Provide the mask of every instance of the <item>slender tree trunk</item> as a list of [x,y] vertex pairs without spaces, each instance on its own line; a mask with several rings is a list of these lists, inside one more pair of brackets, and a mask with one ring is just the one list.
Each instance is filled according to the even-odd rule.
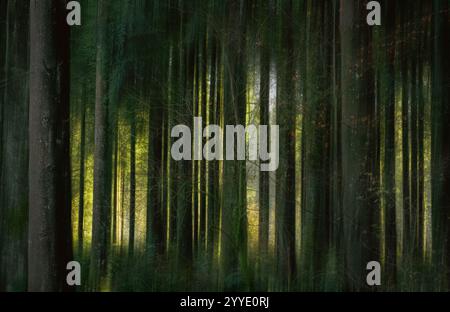
[[[120,238],[120,244],[121,256],[123,251],[123,247],[125,243],[125,191],[125,161],[121,159],[121,202],[120,206],[121,214]],[[123,155],[123,152],[121,152],[121,155]]]
[[328,63],[330,59],[328,47],[324,43],[330,42],[326,38],[332,32],[328,28],[331,24],[324,24],[322,20],[326,19],[327,9],[325,3],[319,3],[314,8],[310,18],[309,29],[314,29],[316,33],[309,33],[307,42],[306,89],[306,100],[303,108],[302,173],[302,218],[302,266],[305,276],[305,282],[307,289],[318,289],[326,284],[323,278],[327,263],[327,257],[331,247],[330,198],[330,184],[331,170],[330,163],[331,145],[330,124],[331,112],[330,107],[331,93],[329,97],[323,95],[323,91],[329,84],[330,73]]
[[114,139],[114,161],[113,168],[114,172],[113,177],[114,177],[113,184],[113,204],[112,227],[112,244],[115,245],[117,244],[117,238],[118,206],[119,206],[118,199],[118,187],[119,180],[118,173],[119,161],[118,163],[119,151],[119,128],[118,117],[116,117],[116,123],[114,133],[115,138]]
[[395,31],[395,20],[396,4],[391,1],[386,1],[383,6],[386,29],[383,33],[384,37],[382,48],[385,52],[384,56],[384,64],[382,80],[379,83],[381,87],[382,100],[384,103],[384,112],[385,116],[384,123],[385,132],[384,143],[384,165],[383,180],[385,199],[385,253],[386,257],[385,264],[388,283],[387,287],[395,286],[396,280],[397,254],[396,217],[396,200],[395,196],[396,192],[395,178],[396,174],[395,160],[396,156],[395,149],[395,57],[396,50]]
[[136,129],[136,122],[135,109],[133,108],[131,112],[130,121],[130,187],[130,191],[129,224],[129,235],[128,254],[132,259],[134,252],[135,232],[136,198],[136,138],[137,134]]
[[[360,1],[358,8],[358,16],[361,29],[361,35],[358,44],[358,68],[362,71],[358,73],[360,78],[358,82],[358,98],[361,116],[361,126],[363,126],[366,144],[361,145],[363,149],[360,157],[361,157],[364,164],[364,175],[361,181],[361,186],[359,198],[365,198],[365,204],[362,203],[360,234],[363,242],[362,249],[362,269],[367,272],[364,267],[371,261],[381,261],[382,227],[381,218],[380,179],[381,149],[380,128],[381,122],[380,118],[381,110],[378,100],[379,96],[376,92],[376,76],[374,50],[373,27],[367,25],[364,16],[366,9],[366,5],[364,1]],[[363,286],[368,285],[363,281]]]
[[[193,179],[193,235],[193,244],[194,256],[198,256],[199,234],[199,218],[200,210],[199,193],[200,189],[199,187],[199,183],[200,161],[194,160],[192,161]],[[194,93],[193,106],[192,110],[194,114],[194,117],[201,117],[199,113],[200,113],[200,69],[199,42],[199,36],[197,33],[195,37],[194,62],[194,74],[192,78],[194,79]],[[197,144],[194,138],[193,140],[193,146]],[[197,28],[195,32],[198,32]]]
[[98,20],[97,33],[96,78],[95,126],[94,174],[94,179],[92,241],[91,261],[89,274],[91,288],[94,290],[100,290],[100,280],[104,275],[104,269],[106,266],[106,259],[109,222],[110,200],[110,193],[109,182],[107,179],[110,166],[108,159],[109,143],[108,135],[109,131],[109,106],[107,77],[108,65],[108,43],[107,36],[108,30],[107,26],[109,11],[109,5],[107,0],[98,0],[97,18]]
[[27,217],[28,197],[20,195],[28,191],[28,135],[27,131],[28,119],[28,106],[29,96],[27,71],[28,73],[29,31],[29,2],[7,0],[2,3],[4,14],[4,27],[2,35],[3,46],[1,52],[3,65],[1,69],[2,73],[0,84],[1,93],[0,124],[0,238],[0,290],[13,291],[22,291],[26,289],[27,245]]
[[[429,56],[428,52],[422,52],[431,50],[429,43],[430,32],[431,26],[429,22],[424,22],[422,26],[424,30],[422,35],[418,52],[419,53],[418,60],[418,111],[418,180],[419,178],[418,185],[418,235],[417,239],[418,245],[418,258],[422,264],[425,253],[425,201],[424,203],[425,195],[425,101],[424,68]],[[421,3],[418,10],[419,14],[419,18],[428,14],[432,14],[431,7],[432,7],[431,3]]]
[[[340,28],[340,0],[333,0],[333,70],[333,90],[332,129],[332,165],[333,171],[331,184],[332,192],[332,208],[333,218],[332,228],[333,248],[335,252],[337,272],[344,272],[343,241],[343,222],[340,222],[343,218],[342,191],[342,153],[341,134],[342,124],[341,120],[342,116],[341,107],[341,81],[340,77],[341,73],[340,38],[339,26]],[[337,284],[338,289],[342,289],[342,281],[340,278]]]
[[[149,150],[148,169],[149,175],[148,214],[149,220],[147,220],[150,232],[150,238],[147,242],[150,249],[154,253],[161,255],[165,249],[165,210],[167,207],[163,206],[162,190],[163,182],[163,170],[164,148],[163,144],[164,126],[163,118],[164,116],[163,106],[166,105],[162,90],[154,89],[150,98],[152,104],[150,108],[149,143]],[[158,69],[154,69],[154,73],[152,78],[153,84],[164,75],[165,67],[162,66]]]
[[406,18],[408,10],[408,5],[401,5],[402,13],[401,40],[401,62],[400,67],[402,83],[402,155],[403,177],[402,185],[403,195],[403,258],[407,263],[408,261],[410,246],[410,240],[409,233],[411,216],[410,211],[410,186],[409,188],[410,174],[409,165],[410,159],[409,128],[410,130],[409,121],[409,106],[408,73],[408,54],[409,56],[407,41],[408,18]]
[[[234,290],[242,288],[245,279],[247,260],[247,230],[245,170],[245,161],[236,160],[234,161],[224,161],[223,165],[222,204],[222,230],[221,237],[223,280],[225,290]],[[246,118],[246,63],[245,26],[244,22],[247,16],[247,9],[244,3],[234,0],[226,3],[228,33],[224,34],[225,38],[224,73],[224,90],[223,121],[225,125],[245,125]],[[224,143],[227,140],[225,132]],[[235,144],[236,151],[236,139]]]
[[[180,97],[180,91],[178,81],[180,73],[180,53],[179,44],[177,41],[177,37],[175,34],[173,41],[171,84],[170,100],[168,114],[168,131],[167,135],[168,145],[169,147],[171,142],[170,137],[170,132],[173,127],[176,126],[176,120],[175,116],[176,112],[177,102]],[[169,213],[170,217],[169,222],[169,230],[170,246],[171,250],[176,250],[177,230],[177,181],[176,172],[177,162],[169,155],[170,149],[168,146],[169,167],[169,171],[167,175],[168,181],[168,199],[170,208]],[[172,16],[171,20],[178,22],[176,9],[174,9],[171,15]],[[174,33],[178,29],[179,25],[174,25]]]
[[[187,160],[182,160],[177,163],[175,176],[178,190],[177,195],[177,264],[186,270],[185,278],[189,280],[192,267],[193,253],[193,223],[192,218],[193,214],[192,207],[192,162]],[[178,112],[175,119],[177,124],[183,124],[192,129],[192,114],[188,113],[193,111],[193,87],[192,78],[194,75],[194,50],[191,41],[184,39],[187,32],[183,23],[180,23],[180,60],[179,91]],[[179,17],[180,21],[189,20],[192,13],[191,3],[187,1],[180,1]]]
[[[165,127],[167,126],[168,114],[167,106],[168,100],[164,86],[159,81],[168,82],[169,58],[167,54],[155,54],[151,57],[155,60],[149,69],[150,75],[150,83],[151,87],[149,97],[150,103],[149,112],[148,179],[147,230],[147,248],[151,255],[163,255],[166,249],[167,233],[167,207],[164,195],[164,183],[165,179],[164,174],[166,170],[164,163],[165,159]],[[166,12],[153,15],[153,27],[156,29],[167,22]],[[155,37],[156,42],[164,42],[165,38],[161,35]]]
[[[200,163],[200,210],[199,233],[199,250],[201,254],[205,254],[206,238],[206,222],[207,218],[206,213],[207,209],[206,205],[207,189],[206,181],[207,175],[207,161],[203,159]],[[207,80],[207,52],[208,44],[207,37],[208,29],[207,31],[206,21],[204,21],[205,25],[204,25],[202,30],[203,32],[201,42],[201,57],[200,55],[201,64],[201,113],[203,120],[203,124],[207,123]],[[203,144],[207,141],[203,138]]]
[[295,96],[294,92],[295,86],[295,64],[293,31],[294,27],[292,14],[293,10],[293,5],[292,0],[287,0],[282,9],[283,15],[281,15],[281,42],[286,45],[279,57],[279,81],[280,85],[279,90],[277,108],[277,123],[280,127],[279,138],[280,153],[279,154],[279,166],[276,173],[277,184],[276,205],[275,243],[276,253],[278,287],[283,290],[290,290],[296,277],[295,232],[295,163],[296,117]]
[[[208,209],[207,247],[207,252],[210,265],[214,263],[215,246],[218,239],[218,233],[217,229],[219,225],[217,221],[218,211],[218,183],[217,179],[219,175],[218,165],[218,161],[213,161],[209,163],[208,172],[208,188],[207,186],[208,201],[207,205]],[[218,72],[218,47],[216,35],[212,33],[211,46],[210,86],[210,91],[208,107],[208,111],[209,117],[208,124],[218,124],[219,122],[215,112],[218,110]]]
[[[410,173],[410,214],[410,226],[409,230],[410,244],[411,244],[410,249],[412,260],[415,261],[414,253],[417,246],[416,236],[417,228],[418,204],[418,190],[417,186],[418,176],[418,155],[417,126],[418,112],[417,89],[417,50],[416,38],[412,43],[408,53],[412,54],[411,61],[411,69],[410,84],[411,88],[410,95],[410,142],[411,146]],[[411,12],[411,21],[415,18],[413,12]],[[416,29],[415,25],[412,29]]]
[[83,86],[83,93],[80,110],[81,110],[81,117],[80,150],[80,157],[79,168],[80,172],[79,181],[79,193],[78,220],[78,254],[80,258],[83,256],[83,248],[84,226],[84,204],[85,186],[84,182],[85,178],[85,162],[86,128],[86,117],[87,93],[86,86]]
[[449,59],[444,53],[450,49],[449,8],[448,1],[433,0],[433,21],[432,74],[432,81],[431,85],[432,95],[432,158],[431,162],[432,170],[432,238],[433,254],[432,252],[433,261],[437,268],[442,268],[446,279],[445,289],[450,288],[450,241],[449,237],[450,219],[450,166],[448,165],[450,161],[450,130],[450,105],[449,101],[450,93],[450,83],[449,79],[450,63]]
[[[267,1],[261,1],[260,8],[261,12],[262,36],[262,43],[260,55],[260,115],[259,117],[261,125],[270,125],[270,107],[269,103],[270,95],[270,74],[271,52],[270,31],[269,26],[272,20],[272,9]],[[269,236],[269,229],[270,181],[270,174],[266,171],[261,171],[259,177],[259,240],[259,265],[260,269],[261,287],[267,287],[267,275]],[[268,138],[270,138],[270,132],[268,132]]]
[[[3,141],[3,119],[5,103],[4,94],[5,87],[6,81],[6,74],[5,70],[6,66],[6,35],[0,38],[0,189],[4,188],[3,187],[3,178],[2,174],[3,168],[3,151],[2,147],[4,146]],[[0,4],[0,32],[3,34],[7,34],[7,5],[8,1],[2,1]],[[1,235],[0,242],[0,291],[3,292],[6,290],[6,282],[4,276],[5,273],[3,269],[4,265],[3,264],[4,261],[3,256],[3,247],[4,243],[3,239],[3,235]],[[3,234],[1,229],[5,227],[4,223],[3,206],[4,205],[0,205],[0,234]],[[2,203],[2,196],[0,190],[0,203]]]

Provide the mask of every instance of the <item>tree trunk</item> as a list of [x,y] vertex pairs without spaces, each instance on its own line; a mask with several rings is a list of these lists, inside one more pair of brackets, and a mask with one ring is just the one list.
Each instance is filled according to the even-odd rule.
[[81,117],[80,150],[80,157],[79,168],[80,172],[79,181],[79,193],[78,220],[78,254],[80,258],[83,256],[83,248],[84,226],[84,197],[85,189],[84,185],[85,175],[85,156],[86,134],[86,117],[87,93],[86,86],[83,86],[82,92],[83,92],[80,109],[81,111]]
[[432,243],[433,249],[432,258],[435,265],[442,268],[446,279],[445,289],[450,288],[450,241],[449,237],[450,219],[450,168],[449,164],[450,160],[450,105],[449,101],[450,93],[450,83],[449,79],[450,63],[449,58],[445,55],[445,51],[449,51],[450,47],[449,26],[448,22],[449,18],[449,6],[447,1],[433,0],[433,22],[432,73],[432,80],[431,84],[432,96],[432,158],[431,162],[432,170]]
[[[219,172],[218,161],[209,162],[208,173],[208,188],[207,186],[208,201],[207,205],[208,209],[207,248],[207,252],[210,265],[214,264],[214,257],[216,249],[216,243],[218,240],[218,229],[219,223],[217,218],[219,214],[218,195],[218,182]],[[211,48],[210,85],[210,91],[208,107],[209,115],[208,124],[219,124],[219,114],[217,114],[219,107],[218,103],[219,95],[218,76],[220,72],[218,69],[218,45],[216,35],[213,33],[211,41]]]
[[69,110],[69,29],[65,20],[65,1],[38,1],[32,0],[30,8],[30,27],[32,43],[30,65],[30,101],[29,136],[30,140],[29,163],[29,210],[28,291],[52,291],[63,290],[67,285],[65,279],[65,266],[71,258],[71,240],[70,197]]
[[108,132],[109,134],[109,107],[107,75],[108,69],[108,38],[107,40],[108,25],[109,5],[107,0],[98,0],[97,18],[98,20],[97,33],[96,78],[95,126],[94,174],[94,187],[92,237],[92,246],[90,270],[90,285],[93,290],[100,290],[100,280],[104,276],[106,264],[107,245],[109,224],[110,196],[111,191],[109,187],[110,182],[107,178],[109,174],[110,166],[108,159],[109,143]]
[[325,3],[321,3],[316,6],[311,14],[309,29],[316,29],[317,33],[308,34],[307,51],[306,94],[303,108],[302,173],[302,198],[302,268],[305,275],[305,282],[307,289],[318,289],[326,284],[324,280],[328,254],[331,245],[330,202],[330,185],[331,169],[330,165],[331,145],[330,125],[331,119],[331,96],[324,96],[323,91],[330,83],[329,61],[331,60],[328,53],[331,52],[324,43],[328,42],[327,37],[332,31],[326,28],[331,25],[322,23],[328,13]]
[[[0,188],[0,204],[2,202],[1,188],[4,188],[2,183],[3,179],[2,173],[3,169],[3,119],[5,102],[4,99],[4,94],[6,79],[5,66],[6,68],[6,35],[0,38],[0,107]],[[3,35],[7,33],[7,1],[2,1],[0,4],[0,31]],[[3,292],[6,290],[6,283],[4,275],[5,273],[3,269],[4,265],[3,264],[4,261],[3,256],[3,235],[1,235],[0,242],[0,291]],[[2,230],[5,226],[3,222],[4,218],[3,211],[3,206],[0,206],[0,234],[3,234],[1,228]]]
[[395,57],[396,50],[395,31],[395,8],[396,4],[391,1],[386,1],[383,7],[386,28],[383,33],[382,50],[384,50],[383,61],[383,72],[382,79],[379,83],[381,87],[381,95],[384,106],[385,117],[384,122],[385,134],[384,141],[384,168],[383,177],[385,208],[385,264],[388,283],[387,287],[395,286],[396,280],[397,254],[396,217],[395,179],[396,173],[395,160],[396,156],[395,149]]
[[[192,267],[193,253],[193,238],[192,183],[193,174],[192,167],[192,162],[188,160],[182,160],[177,162],[175,176],[178,190],[176,199],[177,213],[177,261],[178,267],[182,266],[186,271],[185,278],[189,280]],[[193,102],[193,90],[194,64],[195,56],[192,42],[184,37],[188,31],[187,26],[180,22],[180,64],[178,109],[175,120],[176,124],[183,124],[192,129],[192,120]],[[180,1],[180,21],[189,20],[192,13],[192,4],[187,1]]]
[[28,200],[27,196],[20,196],[28,191],[28,135],[27,131],[28,119],[28,106],[29,96],[27,71],[28,73],[28,55],[29,47],[28,43],[29,31],[28,17],[29,11],[29,1],[4,1],[4,31],[2,35],[3,45],[1,52],[3,60],[2,72],[1,89],[0,138],[0,234],[0,257],[2,262],[0,268],[0,290],[13,291],[22,291],[26,289],[27,243],[27,214]]
[[282,12],[285,12],[286,16],[281,15],[281,43],[287,46],[280,51],[278,79],[279,87],[279,94],[277,94],[277,123],[280,127],[279,132],[279,144],[280,148],[279,159],[279,166],[276,172],[277,189],[276,200],[276,207],[275,242],[276,254],[278,287],[282,290],[290,290],[296,277],[295,232],[295,209],[296,205],[295,192],[295,151],[296,127],[295,84],[295,63],[293,29],[294,29],[292,12],[293,8],[292,0],[288,0],[282,8]]
[[[270,95],[270,77],[271,57],[270,26],[272,19],[272,11],[271,4],[264,0],[260,3],[262,31],[261,29],[262,43],[260,57],[260,115],[259,117],[261,125],[270,125],[270,107],[269,103]],[[259,271],[262,287],[267,287],[267,272],[269,244],[269,231],[270,179],[270,173],[262,170],[259,174],[259,240]],[[268,138],[270,138],[270,132],[268,132]]]
[[[200,163],[200,203],[199,238],[199,250],[200,254],[205,254],[206,238],[206,219],[207,221],[206,213],[207,209],[206,205],[207,187],[206,183],[207,173],[207,165],[208,161],[202,160]],[[200,42],[201,56],[200,55],[201,75],[200,81],[201,85],[201,115],[203,119],[203,124],[207,124],[207,110],[206,112],[207,104],[207,61],[208,63],[207,54],[207,47],[208,43],[207,38],[207,30],[206,21],[203,21],[204,25],[202,31],[203,31],[202,38]],[[206,142],[205,138],[202,139],[203,143]]]
[[[132,258],[134,253],[135,231],[135,221],[136,199],[136,134],[136,122],[135,109],[133,108],[131,112],[130,121],[130,187],[130,196],[129,219],[129,234],[128,255]],[[134,102],[132,105],[136,105]]]
[[[342,127],[342,184],[344,239],[345,288],[350,291],[359,290],[366,288],[366,264],[373,260],[373,253],[370,248],[380,249],[374,244],[379,233],[379,225],[375,217],[378,212],[378,207],[374,193],[374,185],[377,179],[376,164],[373,158],[376,146],[376,126],[375,103],[368,102],[370,88],[374,89],[372,70],[364,67],[372,66],[370,34],[370,27],[365,22],[365,6],[359,0],[356,4],[350,0],[342,0],[340,22],[341,47]],[[357,35],[361,32],[361,37]]]
[[410,222],[411,218],[410,207],[410,186],[409,188],[410,174],[409,165],[410,159],[409,128],[410,130],[409,121],[409,109],[408,70],[408,54],[409,56],[407,41],[408,18],[406,18],[408,10],[408,5],[402,5],[401,7],[403,14],[401,15],[402,19],[401,32],[401,49],[402,57],[400,67],[402,83],[402,154],[403,176],[402,186],[403,194],[403,258],[407,263],[408,261],[410,246]]
[[[113,197],[112,232],[112,244],[115,245],[117,244],[117,235],[118,209],[119,205],[118,200],[118,192],[119,184],[118,170],[119,164],[118,160],[119,154],[119,128],[118,117],[116,117],[116,123],[114,133],[114,161],[113,168],[114,172],[113,177],[114,178],[113,183]],[[118,116],[118,111],[117,114]]]
[[[245,160],[223,161],[222,208],[222,228],[221,239],[223,284],[225,290],[236,290],[241,288],[244,283],[247,263],[247,230],[245,170]],[[225,38],[224,73],[224,91],[223,119],[224,125],[245,125],[246,119],[246,63],[245,26],[244,22],[247,16],[245,5],[241,1],[233,0],[226,3],[228,33],[224,34]],[[224,133],[224,143],[228,139]]]

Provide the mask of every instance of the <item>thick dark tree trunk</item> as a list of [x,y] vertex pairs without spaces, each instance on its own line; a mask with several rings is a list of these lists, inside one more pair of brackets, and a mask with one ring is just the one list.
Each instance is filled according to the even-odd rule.
[[331,80],[330,63],[332,59],[328,36],[332,34],[331,23],[323,24],[323,20],[328,20],[331,9],[324,3],[317,6],[310,18],[309,29],[317,29],[317,34],[308,34],[306,62],[306,89],[303,109],[302,170],[302,245],[302,263],[301,268],[305,275],[304,283],[305,289],[318,289],[327,283],[323,280],[331,245],[331,209],[330,202],[331,162],[330,158],[332,142],[331,130],[331,92],[328,97],[323,95],[323,90],[327,88]]
[[69,29],[65,20],[65,1],[34,1],[30,2],[30,24],[31,38],[30,83],[29,156],[29,214],[28,291],[50,291],[63,290],[67,286],[64,273],[67,262],[72,258],[70,198],[69,111]]
[[376,259],[379,251],[379,205],[376,195],[377,172],[378,164],[374,148],[377,148],[377,123],[376,108],[372,91],[374,87],[372,63],[371,34],[370,26],[365,23],[365,6],[362,1],[341,0],[340,32],[341,38],[341,49],[342,131],[341,135],[342,143],[342,183],[344,242],[345,289],[350,290],[360,290],[366,287],[365,279],[367,263]]
[[296,127],[295,84],[295,74],[294,69],[296,64],[294,50],[294,40],[293,33],[294,29],[293,18],[293,0],[289,0],[282,6],[281,33],[282,44],[287,46],[282,49],[278,60],[280,68],[278,77],[279,91],[277,102],[277,123],[280,127],[279,134],[279,166],[276,172],[277,185],[276,204],[275,245],[276,251],[277,273],[277,278],[278,288],[282,290],[289,290],[294,286],[293,282],[296,278],[295,232],[295,210],[296,206],[295,193],[295,151]]

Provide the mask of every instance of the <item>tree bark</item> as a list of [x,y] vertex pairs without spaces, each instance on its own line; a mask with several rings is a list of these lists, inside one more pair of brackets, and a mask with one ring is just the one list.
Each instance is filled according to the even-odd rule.
[[[272,21],[272,4],[267,1],[261,1],[260,7],[260,22],[262,26],[261,34],[262,38],[262,43],[260,55],[260,115],[259,117],[261,125],[270,125],[270,76],[271,58],[270,25]],[[270,193],[270,173],[262,170],[259,174],[259,235],[258,239],[259,247],[259,271],[262,287],[266,287],[267,279],[267,272],[269,244],[269,223]],[[268,138],[270,138],[270,132],[268,129]]]
[[[130,187],[129,220],[129,234],[128,255],[133,258],[134,250],[135,235],[136,197],[136,134],[137,136],[136,127],[136,119],[134,107],[129,114],[131,114],[130,121],[130,182],[129,189]],[[136,105],[134,102],[132,105]]]
[[382,50],[385,51],[383,57],[384,59],[382,80],[380,81],[381,95],[384,106],[385,113],[384,124],[385,134],[384,141],[384,166],[383,179],[385,202],[385,249],[386,261],[385,259],[386,274],[388,281],[388,288],[396,285],[397,253],[396,216],[395,179],[396,173],[395,160],[396,156],[395,149],[395,65],[396,44],[395,21],[396,4],[391,1],[385,1],[383,8],[386,28],[383,33]]
[[64,270],[67,263],[71,258],[70,180],[69,121],[69,29],[65,21],[65,1],[32,0],[30,4],[30,40],[33,44],[31,48],[30,70],[29,147],[29,212],[28,291],[51,291],[64,290],[66,286]]
[[374,88],[373,81],[372,68],[366,69],[366,66],[372,67],[370,32],[369,26],[365,23],[365,6],[362,1],[341,0],[340,32],[341,38],[341,58],[342,122],[341,142],[342,146],[342,179],[344,259],[345,289],[350,291],[361,290],[367,286],[365,280],[367,263],[373,260],[374,253],[379,249],[376,237],[379,233],[379,225],[375,217],[379,208],[375,194],[377,177],[376,163],[374,157],[377,133],[376,126],[375,103],[369,101],[370,88]]
[[28,119],[28,106],[29,96],[27,71],[28,73],[29,3],[8,0],[2,4],[4,12],[4,33],[1,53],[3,58],[2,75],[0,83],[1,110],[0,115],[0,233],[0,257],[2,262],[0,268],[0,291],[3,287],[7,291],[22,291],[26,289],[27,244],[27,215],[28,197],[19,195],[28,191],[28,135],[27,131]]
[[109,124],[108,120],[109,112],[108,85],[107,70],[108,72],[108,47],[107,32],[109,9],[109,5],[107,0],[99,0],[97,10],[98,27],[97,25],[96,86],[95,119],[95,139],[94,162],[94,190],[93,211],[92,234],[92,242],[91,261],[89,274],[91,290],[99,290],[101,277],[105,274],[108,234],[109,225],[110,197],[111,191],[109,187],[108,174],[110,167],[108,154],[109,148]]
[[[223,285],[225,290],[235,290],[240,288],[245,282],[247,259],[247,230],[245,170],[245,161],[223,161],[222,208],[222,231],[221,236]],[[246,63],[245,26],[244,22],[247,16],[247,9],[241,1],[233,0],[226,3],[227,20],[228,31],[225,35],[224,50],[224,91],[223,121],[225,125],[245,125],[246,119]],[[226,142],[226,132],[223,140]]]
[[286,46],[281,49],[279,57],[279,70],[278,74],[279,92],[277,95],[277,123],[280,127],[279,132],[279,144],[280,148],[279,159],[279,166],[276,172],[277,189],[276,200],[275,246],[276,250],[277,276],[278,287],[283,290],[290,290],[293,286],[293,282],[296,278],[295,232],[295,210],[296,206],[295,191],[295,153],[296,127],[295,84],[295,65],[293,29],[294,29],[292,11],[293,13],[293,5],[292,0],[287,0],[282,8],[281,23],[281,42]]
[[302,230],[302,269],[305,275],[305,285],[307,289],[317,289],[326,284],[323,279],[331,244],[330,180],[331,176],[330,158],[331,152],[331,137],[330,133],[331,121],[331,96],[323,95],[323,91],[328,87],[332,75],[328,70],[331,59],[328,53],[331,52],[324,43],[329,42],[325,36],[331,35],[330,24],[322,24],[328,13],[325,3],[319,3],[314,9],[309,20],[309,29],[314,29],[318,32],[308,34],[306,64],[306,90],[303,110],[302,151]]
[[85,178],[85,156],[86,134],[86,117],[87,93],[86,86],[83,86],[83,94],[81,102],[81,117],[80,150],[80,157],[79,168],[80,172],[79,181],[79,193],[78,220],[78,253],[79,257],[83,257],[83,249],[84,227],[84,206],[85,186],[84,182]]
[[432,252],[433,263],[438,267],[443,267],[444,276],[447,290],[450,286],[450,241],[449,237],[450,219],[450,137],[450,105],[449,101],[450,93],[450,83],[449,79],[450,63],[449,59],[444,53],[450,49],[449,24],[448,26],[449,14],[449,8],[448,1],[433,0],[433,37],[432,58],[432,81],[431,85],[432,95],[432,158],[431,162],[432,170],[432,244],[433,248]]

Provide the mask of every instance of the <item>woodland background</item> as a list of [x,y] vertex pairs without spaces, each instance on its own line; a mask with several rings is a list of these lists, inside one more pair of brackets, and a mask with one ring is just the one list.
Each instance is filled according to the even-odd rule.
[[[381,1],[383,25],[371,27],[366,24],[366,0],[333,0],[176,0],[82,1],[82,26],[67,27],[65,0],[1,0],[0,9],[0,291],[69,290],[65,283],[67,262],[74,259],[82,264],[82,285],[76,290],[133,291],[233,290],[290,291],[366,291],[366,264],[374,259],[382,264],[382,284],[377,291],[448,291],[450,287],[450,69],[449,0],[417,1]],[[172,161],[170,130],[176,124],[192,125],[193,116],[201,116],[209,124],[280,124],[280,165],[276,173],[260,172],[258,163],[247,161]]]

